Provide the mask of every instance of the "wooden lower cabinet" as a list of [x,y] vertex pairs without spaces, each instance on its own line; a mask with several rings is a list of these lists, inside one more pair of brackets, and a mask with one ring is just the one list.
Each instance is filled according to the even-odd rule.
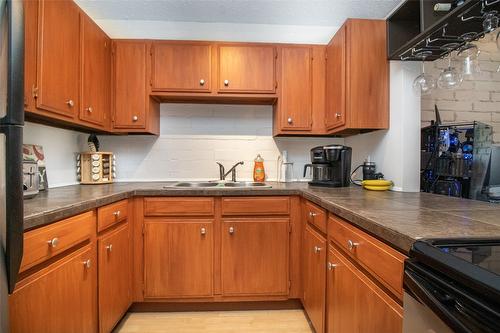
[[289,259],[289,218],[235,218],[222,220],[221,239],[222,244],[221,257],[222,292],[223,296],[270,295],[287,295],[289,288],[289,271],[288,267]]
[[310,226],[306,226],[304,235],[303,252],[303,289],[303,305],[316,332],[324,332],[325,312],[325,286],[326,264],[326,238],[314,230]]
[[380,332],[389,333],[402,333],[402,307],[390,297],[334,247],[330,244],[328,254],[327,297],[327,333],[343,333],[347,332],[356,333],[376,333]]
[[9,306],[11,333],[80,333],[95,332],[97,328],[97,288],[96,284],[97,276],[96,251],[93,245],[89,244],[21,281],[9,300]]
[[131,303],[130,293],[131,281],[131,268],[130,247],[129,224],[126,223],[116,229],[106,233],[98,239],[98,276],[99,290],[98,294],[99,304],[99,330],[101,333],[110,332],[128,309]]
[[213,292],[213,219],[146,219],[144,225],[144,275],[145,281],[144,298],[191,298],[212,296]]

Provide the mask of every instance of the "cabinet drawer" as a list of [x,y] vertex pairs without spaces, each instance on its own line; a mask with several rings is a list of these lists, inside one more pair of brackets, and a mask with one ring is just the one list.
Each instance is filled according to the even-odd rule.
[[235,216],[250,215],[285,215],[289,214],[290,206],[290,201],[289,197],[227,197],[222,199],[222,215],[231,215]]
[[23,256],[20,271],[23,271],[36,265],[90,238],[95,231],[95,212],[91,211],[64,220],[42,228],[26,232],[24,236]]
[[102,207],[98,208],[97,213],[97,228],[98,232],[100,232],[111,226],[124,220],[128,218],[128,200],[124,200]]
[[195,197],[173,198],[160,198],[144,198],[144,215],[147,216],[214,216],[214,199],[209,197]]
[[317,227],[326,234],[327,230],[327,215],[326,211],[322,208],[308,201],[306,201],[304,205],[304,212],[307,222]]
[[331,239],[379,280],[383,284],[397,296],[402,300],[402,281],[405,256],[394,249],[337,217],[330,215],[328,222],[328,234]]

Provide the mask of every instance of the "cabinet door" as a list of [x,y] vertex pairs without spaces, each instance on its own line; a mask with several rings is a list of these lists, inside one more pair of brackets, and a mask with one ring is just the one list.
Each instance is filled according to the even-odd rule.
[[357,333],[374,332],[397,333],[402,332],[402,307],[393,300],[373,282],[357,268],[345,257],[330,245],[328,256],[328,280],[327,284],[328,304],[327,333],[339,333],[350,332]]
[[145,298],[174,298],[211,296],[213,292],[213,220],[145,220],[144,249],[145,293]]
[[285,130],[310,130],[312,126],[312,70],[311,65],[312,59],[311,48],[307,47],[283,47],[281,50],[281,62],[280,85],[279,115],[281,128]]
[[97,276],[95,247],[88,245],[83,248],[54,263],[31,276],[20,282],[18,287],[10,297],[9,302],[11,333],[21,332],[54,333],[70,333],[97,332],[97,289],[96,282]]
[[79,119],[105,128],[109,120],[110,104],[111,52],[111,41],[103,31],[82,12],[81,17],[82,23],[81,27],[82,31],[81,35],[83,48],[82,59],[82,66],[83,70],[82,79],[82,100]]
[[25,49],[24,56],[24,64],[25,68],[24,79],[24,106],[26,111],[33,112],[36,110],[35,100],[36,92],[36,84],[37,40],[38,12],[38,1],[24,0],[23,4],[24,6],[24,15],[25,19],[24,24],[24,45]]
[[100,332],[111,332],[112,329],[127,310],[130,304],[131,268],[130,251],[129,226],[127,222],[126,224],[98,239],[99,285],[99,324]]
[[325,125],[328,130],[345,125],[346,119],[346,24],[340,28],[332,39],[327,47],[326,90],[326,94],[327,98],[326,103]]
[[211,46],[202,44],[168,43],[157,42],[152,46],[152,90],[157,91],[199,92],[210,92],[211,80]]
[[114,128],[145,128],[146,124],[146,109],[148,98],[146,91],[146,58],[147,46],[145,42],[114,42],[113,63],[113,74]]
[[274,93],[276,84],[275,75],[275,48],[272,46],[252,46],[230,45],[223,45],[218,47],[218,66],[219,70],[218,74],[218,84],[219,92],[250,93]]
[[303,247],[304,253],[303,282],[304,291],[303,300],[304,307],[313,326],[317,332],[323,332],[325,319],[325,286],[326,264],[326,239],[310,227],[306,226],[304,237],[304,243]]
[[73,119],[79,110],[80,70],[79,10],[74,2],[69,0],[57,1],[41,0],[39,9],[38,42],[38,56],[37,75],[38,89],[37,108],[54,113]]
[[224,220],[222,224],[222,254],[221,258],[222,266],[222,283],[223,295],[287,295],[289,280],[288,276],[289,226],[289,220],[282,218],[246,218],[238,219]]

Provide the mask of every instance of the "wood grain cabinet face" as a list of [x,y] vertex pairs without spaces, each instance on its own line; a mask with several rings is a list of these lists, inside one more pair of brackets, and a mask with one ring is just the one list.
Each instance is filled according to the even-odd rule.
[[211,52],[212,46],[204,44],[170,43],[155,42],[152,47],[152,91],[198,92],[210,92],[211,82]]
[[[42,333],[67,332],[95,332],[97,327],[97,268],[95,248],[91,245],[87,245],[81,249],[54,263],[22,281],[9,299],[11,333],[18,333],[33,332]],[[29,314],[28,319],[25,314]]]
[[328,296],[327,323],[327,333],[333,333],[356,332],[377,332],[398,333],[402,332],[402,307],[387,295],[374,283],[360,271],[345,257],[333,247],[329,246],[328,257],[327,292]]
[[325,124],[327,131],[344,125],[346,120],[346,27],[345,25],[340,28],[332,39],[327,47],[327,66],[326,85],[327,97],[326,101]]
[[325,295],[326,253],[326,239],[321,235],[313,230],[307,225],[304,233],[303,252],[303,289],[303,305],[316,332],[324,332],[325,312]]
[[213,296],[213,238],[213,219],[145,219],[144,252],[145,298],[171,298],[204,297]]
[[38,89],[37,108],[64,116],[73,120],[78,113],[80,103],[80,39],[78,38],[80,30],[80,14],[77,5],[72,1],[67,0],[61,1],[55,1],[41,0],[39,9],[38,26],[38,49],[37,82]]
[[137,128],[142,129],[146,127],[146,119],[147,115],[146,108],[149,97],[146,92],[146,58],[147,46],[145,42],[115,41],[113,55],[113,76],[114,128],[122,129]]
[[229,219],[223,220],[221,230],[222,249],[221,253],[222,267],[221,273],[222,277],[222,291],[224,296],[241,295],[288,295],[289,280],[288,270],[289,236],[289,219],[281,218],[243,218],[239,219]]
[[246,46],[238,45],[220,45],[218,48],[218,93],[275,93],[276,80],[275,79],[275,64],[276,52],[274,46],[256,46],[250,45]]
[[279,119],[282,130],[296,130],[307,131],[312,128],[312,49],[308,47],[282,47],[279,52],[281,56],[280,79],[280,84],[279,109],[274,112],[279,112]]
[[82,53],[82,101],[80,111],[80,119],[100,127],[107,127],[109,120],[110,107],[111,51],[111,41],[103,31],[83,13],[81,15],[81,33],[83,50]]
[[126,223],[117,229],[107,233],[98,239],[99,298],[99,331],[103,333],[110,332],[123,315],[127,310],[130,304],[131,268],[130,249],[129,224]]
[[38,9],[39,5],[37,1],[25,0],[23,1],[25,22],[24,29],[24,48],[25,46],[24,59],[25,72],[24,79],[24,101],[25,111],[32,112],[36,111],[35,95],[37,82],[36,83],[37,53],[37,42],[38,38],[37,34],[38,28]]

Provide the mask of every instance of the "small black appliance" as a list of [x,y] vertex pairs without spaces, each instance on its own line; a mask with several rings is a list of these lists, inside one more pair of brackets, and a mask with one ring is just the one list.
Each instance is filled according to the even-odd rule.
[[307,170],[309,167],[313,176],[309,184],[318,186],[339,187],[349,187],[350,181],[351,159],[352,151],[351,147],[340,145],[328,145],[326,146],[320,146],[312,148],[310,154],[312,163],[304,165],[304,177],[306,176]]

